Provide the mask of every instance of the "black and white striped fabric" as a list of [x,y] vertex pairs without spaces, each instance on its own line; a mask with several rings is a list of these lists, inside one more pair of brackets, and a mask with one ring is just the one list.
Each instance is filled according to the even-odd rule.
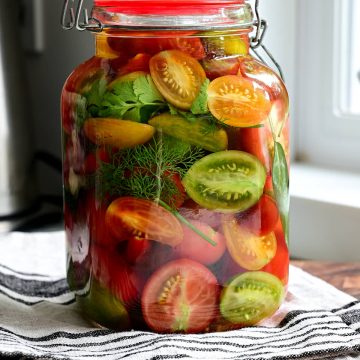
[[107,330],[94,328],[82,319],[74,302],[74,297],[69,291],[64,277],[65,255],[64,236],[62,232],[42,234],[12,234],[0,236],[0,357],[25,360],[38,358],[43,359],[112,359],[146,360],[177,359],[216,359],[220,360],[233,359],[245,360],[276,359],[360,359],[360,302],[316,278],[296,268],[291,268],[289,290],[285,304],[275,316],[257,327],[228,332],[197,335],[163,335],[137,331],[117,333]]

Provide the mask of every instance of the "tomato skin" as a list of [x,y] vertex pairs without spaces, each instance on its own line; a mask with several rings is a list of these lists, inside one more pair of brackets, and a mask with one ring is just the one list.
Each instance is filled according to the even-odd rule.
[[212,59],[204,59],[201,63],[204,69],[207,76],[211,81],[219,77],[227,75],[237,75],[238,73],[240,64],[237,57],[220,57],[218,58],[216,57]]
[[143,256],[151,251],[152,246],[151,241],[150,241],[146,239],[135,237],[133,237],[128,241],[126,249],[126,254],[125,254],[127,261],[131,264],[135,264],[139,261],[140,261]]
[[275,256],[277,249],[277,241],[274,232],[272,232],[264,236],[258,236],[246,229],[246,227],[241,226],[241,222],[238,221],[234,215],[224,215],[222,220],[223,224],[223,229],[226,240],[227,248],[234,261],[244,268],[252,271],[259,270],[268,264]]
[[[206,74],[198,61],[182,51],[176,50],[170,50],[166,51],[162,51],[151,58],[150,63],[150,73],[157,88],[167,101],[173,105],[183,110],[189,110],[193,102],[196,98],[202,85],[206,78]],[[180,78],[182,82],[178,82]]]
[[131,306],[139,297],[139,288],[140,290],[139,280],[135,274],[122,256],[116,251],[96,245],[92,246],[92,269],[94,277],[101,285],[107,289],[120,300],[121,300],[126,307]]
[[163,333],[170,332],[195,333],[205,330],[209,325],[215,316],[218,298],[218,287],[216,278],[207,268],[198,263],[188,259],[180,259],[168,263],[156,271],[150,278],[145,286],[141,299],[143,314],[146,322],[152,330]]
[[261,124],[267,119],[271,109],[271,103],[268,95],[265,89],[261,88],[257,83],[249,79],[242,78],[236,75],[226,75],[213,80],[208,87],[208,105],[211,112],[215,118],[228,125],[236,127],[249,127]]
[[288,285],[289,273],[289,263],[290,261],[288,248],[286,244],[285,238],[280,218],[275,229],[275,234],[277,241],[278,246],[277,247],[277,251],[274,257],[262,270],[262,271],[271,273],[276,276],[282,281],[284,285]]
[[84,170],[85,174],[92,174],[96,172],[99,168],[101,164],[101,162],[108,163],[110,162],[110,159],[109,152],[103,147],[99,148],[97,148],[96,151],[91,153],[87,155],[85,159]]
[[168,211],[154,202],[147,200],[128,197],[121,197],[111,203],[106,214],[106,223],[110,231],[116,236],[118,229],[124,229],[129,232],[134,236],[139,236],[148,239],[155,240],[171,246],[179,244],[183,239],[183,230],[178,220]]
[[221,233],[216,231],[205,223],[198,221],[191,221],[192,225],[216,243],[216,247],[210,244],[186,225],[183,226],[184,239],[179,245],[174,248],[175,252],[179,258],[187,258],[201,263],[205,265],[209,265],[215,263],[221,258],[225,251],[225,238]]
[[279,219],[279,212],[275,200],[268,195],[263,195],[260,199],[258,203],[248,210],[242,213],[237,216],[237,221],[243,226],[258,236],[265,236],[273,231],[274,231]]
[[88,60],[77,67],[70,75],[66,81],[64,88],[67,92],[81,93],[86,84],[92,82],[95,78],[99,77],[108,70],[108,68],[103,60],[103,59],[97,57],[93,57]]
[[110,146],[118,149],[131,148],[149,141],[153,136],[155,132],[155,128],[149,125],[126,120],[122,120],[111,118],[88,118],[85,122],[83,127],[86,137],[95,144],[102,146]]
[[[133,58],[129,59],[127,63],[123,65],[114,70],[117,72],[117,76],[121,76],[132,72],[142,71],[148,73],[149,73],[149,62],[151,57],[147,54],[140,53],[133,57]],[[115,62],[114,60],[113,65],[113,67]]]

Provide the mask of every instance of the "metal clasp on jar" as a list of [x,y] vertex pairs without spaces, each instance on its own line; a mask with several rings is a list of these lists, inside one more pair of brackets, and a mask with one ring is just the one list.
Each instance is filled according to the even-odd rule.
[[[95,32],[103,32],[103,24],[97,19],[93,17],[89,17],[87,8],[83,8],[84,0],[79,0],[75,11],[75,6],[76,0],[64,0],[63,10],[62,11],[61,24],[64,30],[70,30],[76,27],[79,31],[87,30]],[[80,19],[83,12],[83,20]]]

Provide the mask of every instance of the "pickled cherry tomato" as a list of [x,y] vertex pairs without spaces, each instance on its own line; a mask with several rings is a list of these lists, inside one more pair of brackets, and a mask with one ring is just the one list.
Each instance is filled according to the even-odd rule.
[[142,308],[145,320],[148,325],[152,330],[160,332],[175,332],[190,333],[202,331],[210,324],[215,315],[216,305],[218,298],[218,287],[216,277],[204,266],[191,260],[185,259],[180,259],[168,263],[156,271],[151,277],[146,284],[141,298]]
[[150,63],[150,70],[152,78],[158,89],[167,101],[179,108],[185,110],[189,110],[193,102],[197,96],[206,77],[205,73],[199,62],[185,53],[178,50],[171,50],[167,51],[163,51],[151,58]]
[[233,75],[228,75],[217,78],[210,83],[208,90],[208,105],[211,112],[217,119],[227,125],[238,127],[249,127],[259,125],[266,121],[271,109],[271,102],[269,96],[265,90],[259,86],[256,82]]

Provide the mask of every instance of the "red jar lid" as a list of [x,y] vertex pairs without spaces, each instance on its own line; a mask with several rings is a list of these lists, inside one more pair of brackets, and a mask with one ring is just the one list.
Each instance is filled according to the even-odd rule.
[[230,6],[234,6],[244,4],[246,0],[158,0],[156,1],[150,0],[95,0],[95,6],[100,7],[111,7],[111,11],[116,12],[121,12],[137,14],[177,14],[206,13],[210,13],[217,9]]

